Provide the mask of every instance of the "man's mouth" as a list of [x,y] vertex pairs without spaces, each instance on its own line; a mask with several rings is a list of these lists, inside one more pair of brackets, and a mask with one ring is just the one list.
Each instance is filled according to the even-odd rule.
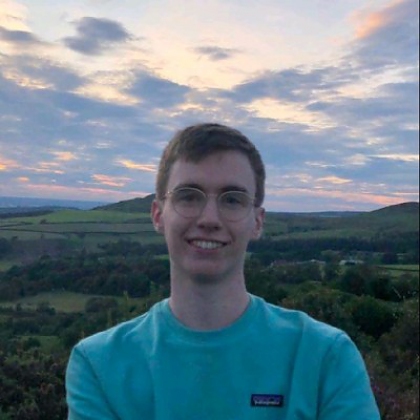
[[193,240],[189,243],[195,247],[202,249],[209,250],[217,249],[222,247],[226,244],[225,243],[216,241],[215,241]]

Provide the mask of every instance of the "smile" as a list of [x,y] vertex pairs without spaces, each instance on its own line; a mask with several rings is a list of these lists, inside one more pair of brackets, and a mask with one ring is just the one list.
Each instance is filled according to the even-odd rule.
[[209,250],[220,248],[224,246],[225,244],[221,242],[213,241],[195,240],[193,240],[189,243],[192,245],[199,248]]

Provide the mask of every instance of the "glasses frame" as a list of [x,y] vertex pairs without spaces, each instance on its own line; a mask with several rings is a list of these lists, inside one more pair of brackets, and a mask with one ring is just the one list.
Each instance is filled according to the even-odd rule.
[[[198,192],[205,198],[204,204],[200,210],[197,215],[189,216],[184,214],[177,209],[172,200],[170,200],[171,204],[176,212],[181,216],[188,219],[192,219],[200,216],[205,208],[207,204],[210,197],[214,197],[216,199],[217,209],[221,217],[225,220],[232,222],[238,222],[246,218],[249,214],[252,208],[252,207],[256,208],[255,203],[255,197],[253,197],[245,191],[237,190],[232,190],[224,191],[220,193],[207,193],[202,190],[198,188],[192,187],[179,187],[167,192],[164,197],[164,199],[173,197],[171,196],[178,191],[187,190]],[[233,192],[242,194],[249,198],[250,204],[247,210],[246,214],[238,218],[231,219],[225,215],[223,210],[221,210],[220,205],[220,198],[226,194],[232,193]]]

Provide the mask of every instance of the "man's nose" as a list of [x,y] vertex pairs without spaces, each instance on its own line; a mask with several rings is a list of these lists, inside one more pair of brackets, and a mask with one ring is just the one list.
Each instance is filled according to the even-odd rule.
[[198,221],[199,224],[203,224],[215,226],[219,226],[221,223],[221,217],[217,201],[217,197],[213,196],[208,196],[206,201],[199,216]]

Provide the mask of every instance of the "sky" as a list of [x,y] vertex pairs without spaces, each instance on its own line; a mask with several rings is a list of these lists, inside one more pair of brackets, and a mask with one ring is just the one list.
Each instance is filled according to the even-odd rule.
[[238,128],[256,144],[265,162],[267,174],[265,208],[270,211],[370,211],[391,205],[419,200],[419,5],[417,0],[106,0],[0,0],[0,196],[33,197],[119,202],[153,193],[157,166],[163,149],[175,132],[193,123],[217,122]]

